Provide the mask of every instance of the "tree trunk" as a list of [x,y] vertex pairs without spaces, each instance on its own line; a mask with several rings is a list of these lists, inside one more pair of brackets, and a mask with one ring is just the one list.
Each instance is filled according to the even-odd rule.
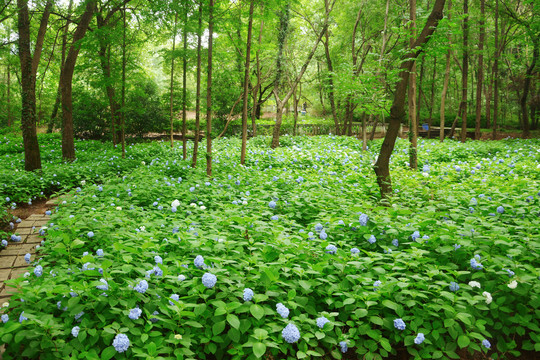
[[[366,115],[364,112],[362,119],[362,150],[365,151],[367,150],[367,138],[366,119]],[[370,120],[372,116],[373,115],[370,115]]]
[[479,53],[478,58],[478,72],[476,98],[476,108],[475,131],[475,139],[479,140],[481,136],[480,131],[481,127],[482,99],[483,80],[484,74],[483,65],[483,53],[485,33],[485,0],[480,0],[480,7],[481,15],[479,26],[480,24],[480,31],[478,49]]
[[464,18],[463,19],[463,60],[462,71],[463,69],[462,78],[462,122],[461,141],[463,144],[466,140],[467,134],[467,114],[468,116],[467,108],[468,98],[467,100],[468,80],[468,66],[469,60],[468,37],[468,0],[464,0],[463,9]]
[[[296,88],[293,94],[293,107],[294,105],[293,114],[293,136],[295,136],[297,135],[297,131],[298,111],[298,106],[299,100],[297,97],[297,93]],[[300,91],[300,97],[301,95],[301,83],[299,83]]]
[[[332,114],[334,120],[334,124],[337,130],[339,127],[338,118],[337,116],[335,103],[334,98],[334,94],[333,67],[332,60],[330,56],[329,47],[329,32],[326,28],[325,37],[325,41],[323,41],[328,70],[328,87],[329,85],[328,93],[328,97],[330,102]],[[325,0],[325,9],[328,13],[329,0]]]
[[[206,126],[207,153],[206,157],[207,161],[206,172],[208,177],[212,177],[212,141],[211,132],[212,110],[212,64],[213,32],[214,18],[213,20],[214,0],[209,0],[209,16],[208,59],[207,87],[207,99]],[[249,63],[249,60],[246,61]],[[246,112],[247,114],[247,107]]]
[[[416,170],[417,168],[417,148],[418,126],[416,103],[416,62],[413,62],[410,72],[409,78],[408,95],[408,104],[409,126],[409,138],[410,142],[409,153],[409,165],[411,169]],[[416,35],[416,0],[410,0],[410,10],[411,32],[410,43],[409,45],[411,48],[414,43]]]
[[39,63],[48,22],[52,5],[52,0],[48,0],[45,6],[42,16],[35,45],[34,54],[33,59],[30,48],[31,44],[30,35],[31,32],[28,5],[28,0],[17,0],[18,13],[19,51],[19,55],[21,70],[21,98],[22,102],[21,113],[21,127],[23,138],[25,161],[25,170],[32,171],[41,169],[41,160],[36,125],[37,118],[36,113],[36,75]]
[[201,48],[202,26],[202,0],[199,3],[199,12],[197,38],[197,59],[196,92],[196,124],[193,154],[192,162],[192,166],[194,169],[197,165],[198,148],[200,132],[200,108],[201,74]]
[[123,35],[122,58],[122,78],[121,99],[122,103],[121,120],[121,139],[122,158],[125,158],[125,114],[126,110],[125,105],[126,80],[126,29],[127,25],[126,24],[126,8],[124,3],[123,16]]
[[493,124],[492,138],[496,141],[497,134],[498,111],[499,93],[499,78],[498,69],[499,53],[500,55],[499,48],[499,0],[495,0],[495,50],[493,70],[494,88],[494,93],[493,95],[494,99]]
[[246,53],[245,70],[243,88],[243,99],[242,122],[242,133],[241,156],[241,164],[244,165],[245,163],[246,152],[247,138],[247,127],[248,105],[248,93],[250,77],[250,58],[251,52],[252,30],[253,17],[254,5],[255,0],[251,0],[250,4],[248,26],[248,30],[246,44]]
[[284,103],[282,102],[278,99],[278,95],[276,94],[277,90],[274,89],[275,96],[276,100],[276,121],[275,125],[273,129],[273,133],[271,147],[275,148],[279,147],[279,133],[282,120],[283,111]]
[[170,89],[170,117],[170,142],[171,148],[174,148],[174,140],[173,136],[174,132],[173,104],[174,88],[174,64],[176,39],[177,31],[177,27],[178,13],[175,13],[174,27],[173,34],[173,44],[171,58],[171,66]]
[[182,130],[183,156],[183,160],[186,160],[187,156],[187,141],[186,137],[187,127],[186,121],[187,105],[187,31],[188,13],[188,9],[185,7],[183,35],[183,78],[182,101]]
[[[445,137],[445,105],[446,97],[448,89],[449,82],[451,55],[451,39],[449,34],[448,40],[449,38],[448,45],[449,47],[446,56],[446,65],[442,92],[441,96],[440,115],[440,141],[443,142]],[[451,21],[451,6],[452,4],[450,0],[448,2],[448,20]]]
[[376,175],[382,198],[388,198],[392,193],[392,188],[389,167],[389,162],[404,114],[405,96],[409,78],[409,74],[415,60],[418,55],[422,50],[423,45],[427,42],[435,30],[441,17],[442,19],[445,0],[435,0],[434,6],[421,33],[412,47],[408,49],[408,53],[404,57],[400,67],[399,81],[394,92],[394,98],[390,113],[390,123],[374,168]]
[[61,70],[61,97],[63,117],[62,128],[62,155],[64,160],[71,161],[75,160],[75,154],[72,111],[72,81],[75,65],[80,48],[80,41],[84,36],[87,30],[95,9],[96,4],[96,0],[88,0],[83,14],[80,19],[73,36],[73,41],[67,56],[63,67]]
[[257,83],[253,90],[253,97],[252,120],[252,127],[253,137],[257,136],[256,135],[256,119],[259,119],[260,115],[260,106],[258,102],[258,94],[261,89],[262,83],[262,71],[261,71],[259,55],[262,41],[262,36],[264,25],[264,21],[265,20],[261,19],[258,42],[258,47],[256,53],[256,65]]
[[437,71],[437,57],[435,57],[434,60],[432,77],[431,82],[431,89],[430,106],[429,110],[428,127],[428,128],[427,136],[429,140],[431,138],[432,124],[432,120],[434,107],[435,89],[435,80]]
[[[11,71],[10,66],[10,62],[9,53],[7,57],[7,105],[6,103],[7,109],[7,127],[11,127],[12,123],[11,116],[11,103],[10,105],[11,97],[10,90],[11,86],[11,82],[10,75]],[[10,30],[8,33],[8,38],[10,38],[11,34]]]
[[528,115],[527,108],[527,101],[528,95],[530,91],[531,79],[533,75],[539,55],[539,40],[533,38],[533,42],[534,46],[533,51],[533,57],[532,62],[528,68],[525,76],[522,97],[521,95],[520,102],[520,106],[522,115],[523,129],[523,138],[528,138],[530,135],[530,131]]
[[[374,120],[371,133],[370,134],[370,141],[372,141],[374,140],[375,132],[376,134],[376,129],[378,125],[379,118],[378,116],[374,116]],[[372,116],[371,114],[370,116]]]

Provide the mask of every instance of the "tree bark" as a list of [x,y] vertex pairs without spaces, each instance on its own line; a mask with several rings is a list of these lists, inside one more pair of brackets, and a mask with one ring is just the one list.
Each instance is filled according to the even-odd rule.
[[122,78],[121,99],[122,103],[121,118],[121,140],[122,158],[125,158],[125,114],[126,110],[125,105],[126,81],[126,30],[127,25],[126,22],[126,8],[124,3],[123,16],[123,35],[122,58]]
[[408,53],[404,57],[400,67],[399,81],[394,92],[394,98],[390,113],[390,120],[387,132],[382,144],[380,152],[374,167],[377,180],[382,198],[388,198],[392,193],[392,187],[389,166],[389,162],[404,114],[405,96],[409,78],[409,74],[414,62],[418,55],[422,50],[423,45],[428,42],[443,15],[445,0],[436,0],[433,8],[422,31],[412,47],[408,49]]
[[[328,98],[330,102],[332,114],[337,134],[339,134],[338,130],[339,126],[334,97],[333,65],[329,50],[329,31],[327,27],[325,34],[325,41],[323,41],[328,70],[328,83],[329,87],[328,92]],[[328,13],[329,0],[325,0],[325,9]],[[354,41],[354,32],[353,33],[353,43]],[[354,50],[354,44],[353,46],[353,52]],[[357,24],[354,28],[356,29]]]
[[199,3],[199,12],[197,38],[197,64],[196,87],[196,124],[193,154],[192,162],[192,166],[194,169],[197,165],[198,148],[200,132],[200,103],[201,81],[201,48],[202,26],[202,0]]
[[85,10],[80,19],[73,36],[73,41],[71,45],[63,67],[61,70],[61,97],[63,117],[62,130],[62,155],[64,160],[71,161],[75,160],[75,154],[72,109],[72,82],[75,65],[80,48],[80,41],[85,35],[95,10],[96,4],[96,0],[88,0],[86,4]]
[[527,100],[531,85],[531,79],[535,70],[537,62],[539,55],[539,44],[540,40],[533,38],[533,57],[532,62],[529,66],[525,75],[523,91],[522,95],[520,99],[520,106],[522,115],[523,129],[523,138],[528,138],[530,135],[530,129],[527,108]]
[[187,33],[188,11],[187,7],[183,10],[185,11],[184,16],[183,41],[183,78],[182,101],[182,130],[183,156],[183,160],[186,160],[187,156],[187,141],[186,137],[187,127],[186,121],[187,109]]
[[252,30],[253,17],[254,5],[255,0],[251,0],[250,3],[247,38],[246,43],[246,54],[245,69],[243,87],[243,99],[242,122],[242,133],[241,156],[241,164],[244,165],[245,163],[246,152],[247,138],[247,127],[248,105],[248,93],[250,77],[250,58],[251,52]]
[[174,131],[173,104],[174,88],[174,63],[175,53],[174,55],[176,42],[177,27],[178,13],[175,13],[174,27],[173,34],[173,44],[171,58],[171,66],[170,89],[170,117],[170,142],[171,148],[174,148],[174,139],[173,137]]
[[463,144],[466,140],[467,134],[467,114],[468,116],[467,108],[468,98],[467,100],[468,80],[468,66],[469,60],[468,37],[468,0],[464,0],[463,9],[464,18],[463,19],[463,60],[462,71],[463,69],[462,78],[462,122],[461,141]]
[[52,5],[52,0],[47,0],[41,20],[35,45],[34,54],[33,59],[30,48],[31,44],[30,35],[30,20],[27,0],[17,0],[18,13],[19,49],[19,55],[21,70],[21,98],[22,102],[21,113],[21,127],[23,138],[25,161],[25,170],[32,171],[41,169],[41,160],[36,125],[37,120],[36,111],[36,74],[39,63],[48,22]]
[[[206,124],[207,155],[206,156],[207,161],[206,172],[208,177],[212,177],[212,143],[211,132],[212,110],[212,64],[213,30],[214,21],[213,16],[214,4],[214,0],[209,0],[209,22],[208,55],[208,62],[207,85],[207,101]],[[249,63],[249,60],[246,61]],[[247,114],[247,107],[246,112]]]
[[498,72],[499,50],[499,0],[495,0],[495,51],[493,68],[494,90],[493,98],[494,102],[493,120],[493,127],[492,136],[493,140],[496,140],[497,134],[498,113],[499,93],[499,76]]
[[[416,96],[416,60],[412,65],[409,76],[408,97],[409,134],[410,145],[409,150],[409,165],[411,169],[416,170],[417,168],[417,146],[418,128]],[[409,46],[412,47],[414,43],[416,35],[416,0],[410,0],[410,8],[411,34]]]
[[485,0],[480,0],[480,6],[481,16],[479,24],[480,26],[480,31],[478,49],[479,53],[478,58],[478,72],[476,98],[476,108],[475,131],[475,139],[479,140],[481,136],[480,132],[481,126],[482,100],[483,79],[484,75],[483,62],[483,53],[485,33]]
[[[446,66],[441,97],[440,114],[440,141],[443,142],[445,137],[445,105],[446,97],[448,89],[449,81],[450,70],[451,54],[451,39],[449,34],[448,39],[448,50],[446,56]],[[450,22],[451,16],[451,6],[452,4],[450,0],[448,2],[448,19]]]
[[429,140],[431,138],[433,110],[434,110],[435,88],[435,81],[437,70],[437,59],[435,56],[434,60],[432,77],[431,82],[431,89],[430,106],[429,110],[428,127],[428,128],[427,136]]
[[[258,47],[256,53],[256,68],[257,82],[253,90],[253,96],[252,119],[252,129],[253,137],[257,136],[256,135],[256,119],[258,119],[260,115],[260,106],[258,102],[258,94],[261,89],[262,81],[262,73],[260,63],[260,59],[259,57],[262,40],[262,36],[264,25],[264,21],[265,20],[261,19],[258,41]],[[256,110],[259,109],[259,111]]]

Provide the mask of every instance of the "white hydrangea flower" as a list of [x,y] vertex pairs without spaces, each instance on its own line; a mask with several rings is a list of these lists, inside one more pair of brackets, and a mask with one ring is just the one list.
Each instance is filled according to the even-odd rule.
[[467,284],[470,286],[474,288],[475,287],[481,288],[481,284],[479,282],[473,281],[471,281]]
[[486,297],[486,304],[490,304],[492,301],[493,300],[491,294],[488,292],[483,292],[482,296]]
[[122,207],[118,206],[117,208],[116,206],[116,210],[122,210]]
[[205,210],[207,208],[204,206],[205,205],[201,206],[200,207],[201,210]]
[[180,205],[179,199],[178,201],[177,199],[173,201],[171,205],[171,207],[176,208],[178,208]]
[[514,289],[516,288],[518,284],[516,280],[514,280],[508,284],[508,286],[510,289]]

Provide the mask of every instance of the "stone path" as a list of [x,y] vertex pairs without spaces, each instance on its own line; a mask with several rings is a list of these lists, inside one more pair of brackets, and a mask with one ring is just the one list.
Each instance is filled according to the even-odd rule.
[[[5,281],[23,276],[29,266],[24,259],[24,256],[30,252],[32,262],[36,262],[36,246],[40,244],[43,238],[38,235],[39,229],[47,224],[49,220],[49,216],[42,214],[33,214],[19,223],[14,231],[14,233],[22,237],[20,242],[14,242],[8,239],[8,247],[0,251],[0,306],[9,301],[16,289],[6,285]],[[51,199],[46,204],[52,207],[56,204],[56,199]],[[0,360],[4,351],[3,345],[0,349]]]

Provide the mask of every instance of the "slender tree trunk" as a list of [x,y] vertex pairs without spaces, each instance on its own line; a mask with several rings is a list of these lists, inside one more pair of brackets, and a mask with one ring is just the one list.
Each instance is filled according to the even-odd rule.
[[463,144],[466,140],[467,134],[467,118],[468,114],[467,109],[468,98],[467,100],[468,80],[468,66],[469,60],[468,37],[468,0],[464,0],[463,7],[463,12],[464,16],[463,21],[463,60],[462,71],[463,69],[462,78],[462,122],[461,141]]
[[372,130],[370,134],[370,141],[373,141],[376,131],[377,125],[378,127],[379,116],[374,116],[373,125]]
[[493,95],[494,99],[493,124],[492,138],[496,141],[497,133],[498,114],[499,92],[499,78],[498,69],[499,53],[500,55],[499,48],[499,0],[495,0],[495,50],[493,70],[494,88],[494,93]]
[[259,57],[262,40],[262,36],[264,25],[264,21],[265,20],[261,19],[258,41],[258,47],[256,53],[256,67],[257,81],[256,85],[253,89],[253,97],[252,120],[252,127],[253,137],[257,136],[256,135],[256,121],[259,117],[258,115],[257,109],[261,109],[258,102],[258,94],[261,89],[262,81],[262,73],[260,63],[260,59]]
[[[68,11],[67,16],[68,16],[64,30],[62,41],[61,59],[60,68],[61,69],[63,68],[65,60],[67,44],[67,38],[70,22],[71,24],[71,17],[73,2],[73,0],[70,0],[68,7]],[[47,129],[47,133],[52,133],[60,104],[61,102],[61,75],[58,84],[57,93],[50,120]]]
[[525,76],[522,97],[521,95],[520,102],[520,106],[522,115],[523,129],[523,137],[527,139],[530,135],[530,129],[527,108],[527,100],[531,85],[531,79],[535,70],[538,57],[539,57],[539,44],[540,40],[536,39],[533,39],[533,57],[532,62],[528,68]]
[[187,156],[187,141],[186,137],[187,127],[186,121],[187,105],[187,31],[188,13],[188,9],[185,7],[183,35],[183,78],[182,101],[182,130],[183,156],[183,160],[186,160]]
[[431,84],[431,89],[430,106],[429,110],[428,127],[428,132],[427,134],[429,140],[431,137],[433,112],[434,108],[435,90],[435,81],[437,70],[437,57],[434,57],[433,71],[432,75]]
[[[487,92],[485,89],[486,99],[485,107],[486,117],[486,128],[489,129],[491,128],[491,101],[493,90],[493,78],[491,78],[486,82],[488,83]],[[489,63],[488,64],[487,68],[490,69],[491,67]]]
[[481,13],[480,22],[480,31],[478,49],[479,53],[478,58],[478,76],[477,83],[476,100],[475,139],[479,140],[481,136],[480,131],[481,127],[482,99],[483,80],[484,74],[483,53],[485,33],[485,0],[480,0],[480,9]]
[[175,47],[176,43],[177,27],[178,13],[175,13],[174,27],[173,34],[173,44],[171,58],[171,66],[170,89],[170,142],[171,148],[174,148],[174,139],[173,137],[174,131],[173,104],[174,88],[174,71]]
[[197,162],[198,148],[200,132],[200,102],[201,80],[201,48],[202,26],[202,0],[199,3],[199,12],[197,38],[197,72],[196,79],[197,77],[196,94],[196,124],[193,154],[192,165],[193,169],[197,166]]
[[[362,150],[365,151],[367,150],[367,138],[366,119],[366,115],[364,112],[362,119]],[[370,115],[370,120],[372,116],[373,115]]]
[[243,99],[242,122],[242,133],[241,156],[241,164],[244,165],[245,163],[246,152],[247,138],[247,127],[248,105],[248,93],[250,77],[250,63],[252,31],[254,4],[255,0],[251,0],[250,4],[248,26],[248,30],[246,44],[246,54],[245,69],[243,87]]
[[[212,141],[211,132],[212,110],[212,65],[213,31],[214,21],[213,16],[214,4],[214,0],[209,0],[209,22],[208,55],[208,62],[207,85],[207,110],[206,115],[207,125],[206,129],[207,151],[207,156],[206,154],[207,161],[206,172],[208,177],[212,177]],[[249,59],[245,62],[249,63]],[[247,107],[246,112],[247,114]]]
[[392,193],[392,188],[389,167],[389,161],[393,151],[400,125],[404,115],[405,96],[409,78],[409,74],[414,62],[418,55],[422,50],[423,45],[428,42],[443,15],[445,0],[435,0],[435,4],[428,18],[425,26],[412,47],[408,48],[408,53],[404,56],[400,68],[399,78],[394,93],[394,98],[390,114],[390,123],[374,168],[376,175],[382,198],[388,198]]
[[[445,105],[446,97],[448,89],[449,81],[451,57],[451,39],[449,34],[448,41],[448,45],[449,47],[447,51],[446,58],[446,66],[441,97],[440,114],[440,141],[443,142],[445,137]],[[451,21],[451,4],[452,6],[451,0],[448,0],[448,20]]]
[[126,111],[125,104],[126,80],[126,29],[127,26],[126,21],[126,8],[124,3],[123,16],[123,35],[122,58],[122,90],[121,88],[122,96],[121,127],[121,140],[122,154],[122,158],[125,158],[125,115]]
[[[10,66],[10,59],[9,54],[8,52],[7,59],[7,110],[7,127],[11,127],[12,123],[11,114],[11,103],[10,105],[11,99],[10,89],[11,87],[11,82],[10,75],[11,71]],[[9,30],[8,34],[8,38],[12,37],[11,36],[11,32]]]
[[[325,41],[323,41],[328,70],[328,98],[330,102],[332,114],[334,120],[334,124],[337,130],[339,127],[338,118],[337,116],[335,103],[334,98],[334,94],[333,67],[332,60],[330,56],[329,47],[329,33],[328,28],[325,33]],[[327,13],[329,9],[329,0],[325,0],[325,9]]]
[[71,161],[75,160],[74,134],[73,129],[72,104],[72,81],[75,65],[80,48],[80,40],[84,37],[96,7],[96,0],[88,0],[83,14],[80,19],[73,36],[73,41],[67,56],[63,67],[61,70],[61,98],[63,116],[62,129],[62,155],[65,160]]
[[[416,62],[413,62],[409,76],[408,97],[409,131],[409,138],[410,142],[409,153],[409,165],[411,169],[416,170],[417,168],[417,148],[418,124],[416,106]],[[414,43],[416,35],[416,0],[410,0],[410,10],[411,32],[410,44],[411,48]]]

